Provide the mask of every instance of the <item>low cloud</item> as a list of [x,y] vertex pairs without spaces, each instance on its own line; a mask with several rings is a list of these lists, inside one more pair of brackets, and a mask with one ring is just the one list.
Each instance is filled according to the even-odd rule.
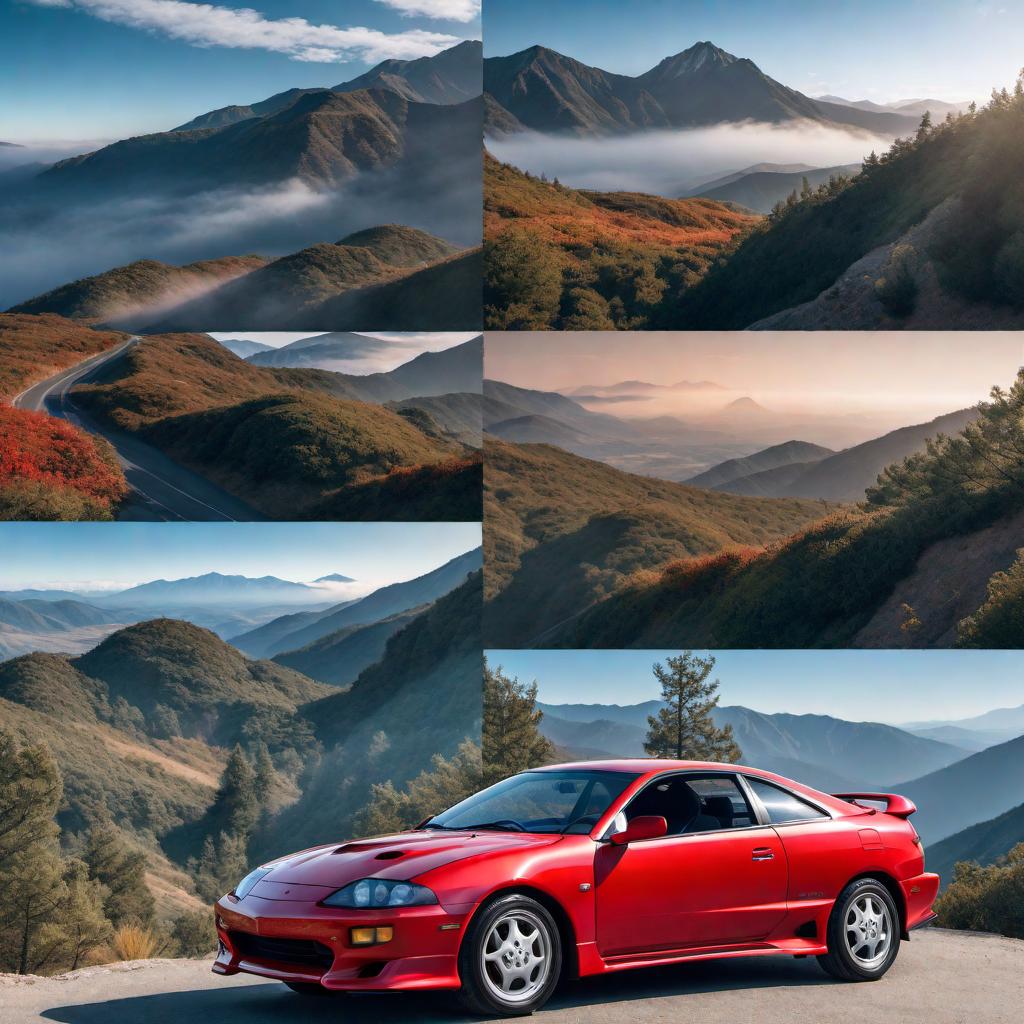
[[[458,37],[419,29],[388,33],[365,27],[343,28],[328,24],[317,25],[298,17],[272,19],[251,8],[229,8],[207,3],[193,3],[186,0],[27,0],[36,6],[77,10],[107,22],[156,33],[196,46],[262,50],[283,54],[299,62],[338,63],[354,60],[374,62],[390,58],[406,59],[432,55],[458,42]],[[460,10],[473,4],[468,0],[381,0],[414,15],[413,7]]]
[[356,179],[336,191],[318,191],[298,179],[263,187],[218,188],[186,196],[153,195],[84,202],[66,199],[54,204],[34,204],[30,195],[22,202],[0,203],[0,246],[19,254],[0,278],[0,310],[59,286],[146,257],[178,265],[223,256],[255,253],[274,258],[320,242],[335,242],[352,232],[387,223],[409,224],[463,246],[480,243],[481,180],[469,180],[456,161],[449,176],[438,175],[426,204],[421,188],[410,188],[399,172],[377,171]]
[[634,190],[676,197],[708,180],[763,162],[827,167],[858,162],[873,149],[880,152],[888,148],[890,140],[864,132],[850,131],[807,122],[773,125],[750,122],[684,130],[644,132],[622,137],[576,138],[527,132],[488,140],[488,149],[499,159],[536,174],[545,173],[567,185],[598,190]]
[[404,16],[411,17],[420,16],[434,19],[461,22],[469,22],[479,16],[481,7],[480,0],[376,0],[376,2],[398,11]]

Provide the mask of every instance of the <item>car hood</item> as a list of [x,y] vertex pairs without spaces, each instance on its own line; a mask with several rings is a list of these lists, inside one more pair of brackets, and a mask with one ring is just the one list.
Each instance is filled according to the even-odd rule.
[[452,862],[491,853],[548,846],[561,840],[562,835],[531,835],[516,833],[424,830],[312,848],[273,863],[265,882],[338,888],[358,879],[370,877],[408,881]]

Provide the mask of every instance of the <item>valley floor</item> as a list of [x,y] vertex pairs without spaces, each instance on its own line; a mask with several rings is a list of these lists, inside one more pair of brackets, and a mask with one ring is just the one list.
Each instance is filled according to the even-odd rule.
[[[731,1024],[756,1018],[762,1024],[788,1024],[795,1019],[834,1024],[867,1019],[879,1024],[1001,1024],[1015,1019],[1024,995],[1024,977],[1019,970],[1024,942],[993,935],[932,929],[915,933],[884,980],[874,984],[847,984],[830,980],[812,960],[771,957],[725,960],[627,972],[563,985],[537,1019],[550,1024],[571,1024],[584,1019],[600,1024],[698,1019],[706,1024]],[[36,1024],[54,1020],[71,1024],[107,1024],[110,1020],[145,1021],[149,1024],[179,1024],[181,1020],[203,1019],[225,1024],[279,1024],[372,1019],[380,1023],[455,1022],[471,1019],[445,994],[364,995],[313,1000],[291,994],[283,985],[244,975],[226,979],[211,974],[209,960],[153,960],[89,968],[55,978],[21,978],[0,974],[0,1012],[6,1024]]]

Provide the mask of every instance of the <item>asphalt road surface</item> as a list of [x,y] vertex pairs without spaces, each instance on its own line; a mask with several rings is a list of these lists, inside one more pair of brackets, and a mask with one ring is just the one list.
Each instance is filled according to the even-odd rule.
[[[932,929],[915,933],[883,981],[865,984],[838,983],[825,976],[814,960],[768,957],[716,961],[625,972],[607,977],[567,983],[534,1019],[539,1024],[652,1024],[658,1022],[717,1024],[996,1024],[1019,1020],[1024,997],[1024,941],[979,934]],[[69,1024],[313,1024],[320,1022],[367,1024],[454,1024],[475,1019],[460,1012],[451,997],[438,993],[305,997],[290,992],[282,985],[251,977],[221,978],[210,973],[210,961],[162,960],[93,968],[56,978],[21,979],[0,974],[0,1020],[5,1024],[35,1024],[54,1021]]]
[[103,437],[113,445],[133,494],[119,515],[120,519],[170,521],[258,521],[264,518],[248,505],[199,475],[181,466],[155,448],[130,435],[94,421],[74,404],[70,392],[74,385],[92,380],[106,367],[115,362],[142,339],[134,337],[128,341],[63,371],[27,389],[13,399],[12,404],[18,408],[41,411],[66,420],[89,432]]

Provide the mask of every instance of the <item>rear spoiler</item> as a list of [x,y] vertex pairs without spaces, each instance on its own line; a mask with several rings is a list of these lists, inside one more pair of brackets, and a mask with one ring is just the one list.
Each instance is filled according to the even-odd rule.
[[[857,793],[847,793],[831,794],[837,798],[862,806],[858,801],[863,800],[885,804],[884,813],[905,819],[909,818],[917,809],[915,804],[905,797],[894,794],[863,792]],[[866,807],[873,814],[878,808]]]

